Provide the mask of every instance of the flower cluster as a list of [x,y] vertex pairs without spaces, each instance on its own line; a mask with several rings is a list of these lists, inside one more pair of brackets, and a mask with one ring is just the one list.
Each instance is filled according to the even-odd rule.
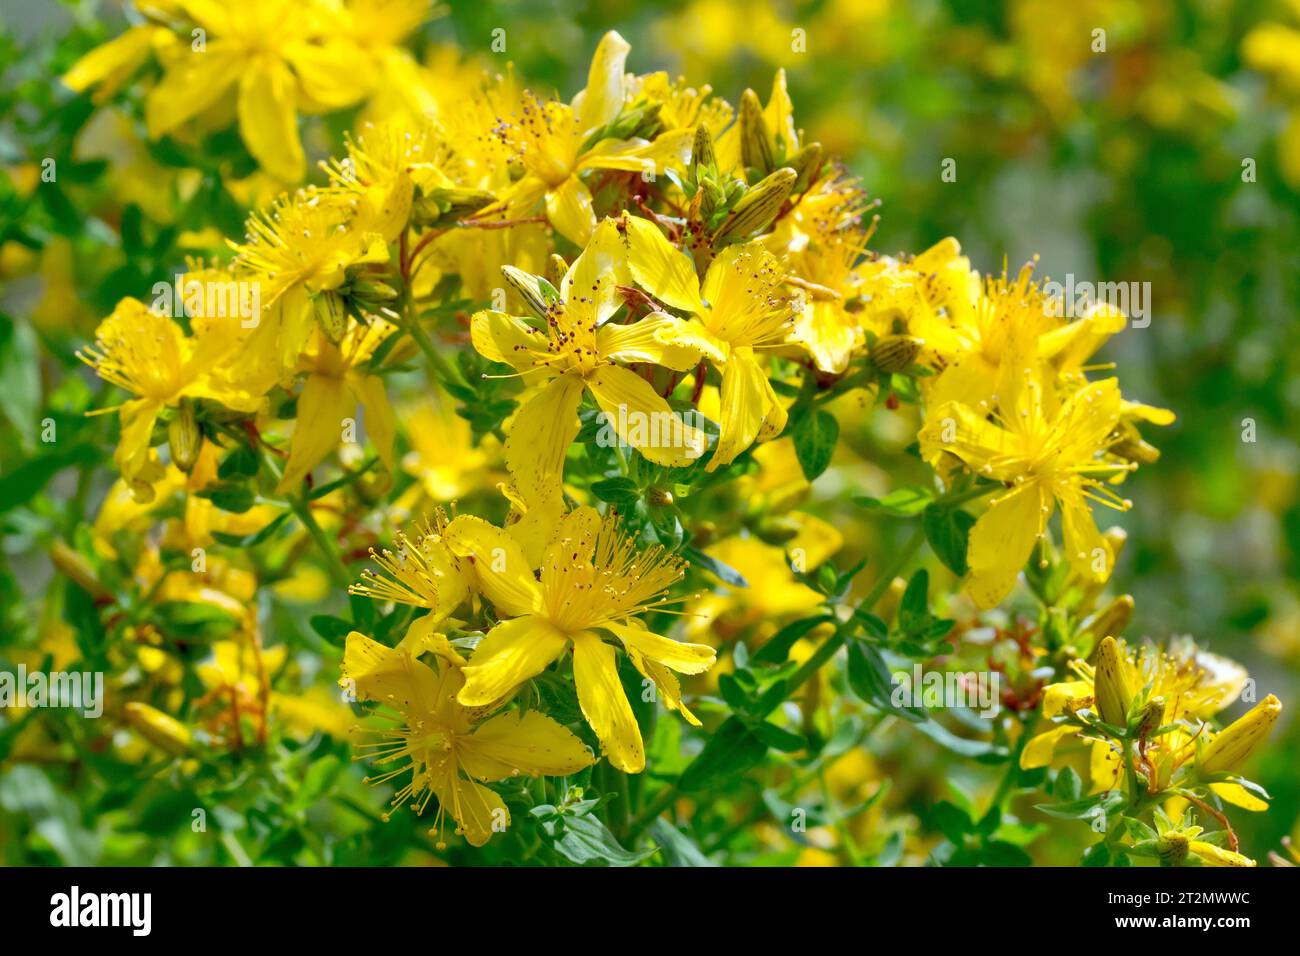
[[[717,524],[699,511],[686,528],[678,502],[729,488],[738,496],[781,499],[790,480],[806,486],[829,467],[842,425],[831,404],[846,396],[907,410],[918,453],[935,477],[904,499],[866,499],[867,506],[915,518],[943,564],[962,579],[972,621],[1011,599],[1023,572],[1046,623],[1040,645],[1019,633],[1006,701],[1055,723],[1039,735],[1023,723],[1011,772],[1051,767],[1064,740],[1088,741],[1093,793],[1106,795],[1106,851],[1169,861],[1238,862],[1236,839],[1215,801],[1261,809],[1263,794],[1236,772],[1281,708],[1273,696],[1220,732],[1209,721],[1241,694],[1244,672],[1190,648],[1135,653],[1118,642],[1128,615],[1095,606],[1115,569],[1121,537],[1098,529],[1093,506],[1129,509],[1119,487],[1134,470],[1159,458],[1141,429],[1172,423],[1173,413],[1128,399],[1093,355],[1129,322],[1111,303],[1064,301],[1025,268],[981,277],[951,237],[914,256],[872,253],[873,205],[860,183],[797,126],[783,71],[765,100],[746,89],[735,108],[704,87],[626,70],[630,46],[614,31],[599,41],[584,88],[567,101],[526,90],[514,77],[463,70],[434,103],[399,40],[426,13],[423,3],[259,3],[229,9],[188,2],[155,4],[149,21],[78,62],[67,82],[111,91],[152,55],[163,68],[145,103],[152,137],[215,121],[221,94],[238,86],[238,128],[249,153],[278,180],[296,185],[306,167],[295,116],[370,100],[344,155],[322,163],[323,181],[283,194],[251,216],[229,256],[193,264],[152,302],[124,298],[80,357],[129,397],[119,410],[120,508],[149,508],[181,489],[228,540],[255,547],[292,513],[361,605],[345,635],[340,683],[349,700],[372,702],[396,721],[359,749],[418,813],[437,798],[439,845],[445,816],[476,847],[511,825],[503,781],[586,774],[601,760],[625,775],[647,768],[644,703],[659,703],[701,728],[680,677],[707,673],[725,649],[663,635],[683,601],[691,621],[735,609],[699,588],[749,578],[757,614],[804,616],[803,628],[778,634],[695,687],[709,708],[727,707],[698,760],[809,745],[775,715],[802,689],[801,707],[817,708],[817,669],[848,643],[850,685],[866,705],[891,710],[868,675],[884,653],[936,660],[954,624],[931,615],[923,572],[902,589],[888,573],[862,602],[849,607],[854,575],[826,563],[838,531],[798,515],[717,540]],[[341,493],[409,532],[368,550],[375,567],[355,579],[316,517],[331,499],[341,527],[353,530]],[[437,382],[433,407],[405,408],[389,395],[422,362]],[[386,509],[378,504],[406,471],[415,481]],[[1189,821],[1190,807],[1224,825],[1213,835]],[[177,38],[188,25],[207,36],[205,53]],[[473,514],[450,500],[477,496]]]

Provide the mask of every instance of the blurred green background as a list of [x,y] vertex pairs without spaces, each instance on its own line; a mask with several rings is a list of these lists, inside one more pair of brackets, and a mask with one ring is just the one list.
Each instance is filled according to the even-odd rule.
[[[786,70],[798,125],[846,163],[881,204],[876,251],[916,251],[953,234],[982,271],[1013,268],[1037,253],[1040,275],[1151,283],[1151,325],[1114,338],[1098,360],[1118,362],[1126,394],[1176,410],[1179,422],[1152,439],[1164,452],[1158,465],[1142,469],[1127,490],[1138,506],[1112,519],[1130,532],[1115,585],[1138,599],[1132,634],[1161,639],[1184,633],[1248,666],[1260,689],[1286,702],[1282,726],[1254,776],[1275,796],[1271,813],[1238,816],[1244,843],[1262,854],[1291,830],[1300,812],[1300,721],[1300,500],[1296,480],[1300,409],[1300,139],[1290,132],[1300,109],[1300,3],[1149,0],[908,0],[576,2],[456,2],[420,32],[418,47],[454,42],[492,64],[508,58],[532,85],[570,91],[582,87],[589,52],[605,29],[617,29],[633,44],[630,71],[669,70],[734,102],[748,85],[766,99],[777,66]],[[41,199],[34,229],[22,181],[41,157],[72,155],[86,117],[54,79],[80,53],[122,28],[113,5],[44,3],[36,8],[6,0],[0,4],[0,165],[10,174],[0,182],[0,309],[12,316],[32,314],[44,349],[44,400],[73,434],[102,435],[104,420],[81,420],[87,385],[60,370],[100,316],[175,256],[175,247],[131,259],[122,245],[148,243],[168,217],[139,196],[144,225],[96,212],[94,183],[145,159],[122,147],[103,153],[107,167],[84,168],[87,188],[58,197]],[[59,517],[59,505],[41,503],[50,474],[23,470],[33,437],[16,429],[11,418],[0,426],[0,497],[6,544],[0,567],[1,627],[15,635],[30,629],[34,595],[49,576],[30,526]],[[242,213],[219,189],[204,204],[206,222],[235,235]],[[1248,57],[1248,38],[1263,28],[1296,43]],[[93,495],[93,490],[55,484],[49,498]],[[497,28],[506,30],[507,53],[488,51]],[[956,181],[943,181],[941,164],[955,159]]]

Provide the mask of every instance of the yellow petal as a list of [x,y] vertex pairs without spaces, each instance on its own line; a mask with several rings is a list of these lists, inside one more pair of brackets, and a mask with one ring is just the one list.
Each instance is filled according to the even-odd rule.
[[427,651],[453,663],[458,667],[463,666],[466,662],[444,634],[436,630],[439,620],[437,613],[431,613],[415,620],[408,628],[407,633],[396,649],[407,654],[414,660]]
[[629,650],[634,650],[640,655],[682,673],[697,674],[709,669],[716,661],[716,651],[711,647],[699,644],[684,643],[654,634],[642,627],[611,622],[600,626],[615,634]]
[[551,718],[537,711],[520,712],[516,711],[494,717],[478,726],[469,737],[462,740],[458,746],[462,767],[470,775],[486,781],[500,780],[520,774],[557,776],[575,773],[595,762],[590,749],[574,734]]
[[291,441],[288,461],[283,476],[276,489],[279,494],[295,488],[315,466],[337,447],[342,437],[343,422],[355,413],[355,400],[342,379],[332,376],[314,374],[308,378],[297,403],[297,419]]
[[574,636],[573,672],[580,705],[586,719],[600,740],[605,754],[615,767],[629,773],[639,773],[644,769],[645,757],[641,733],[618,675],[615,650],[593,634],[585,632]]
[[1090,682],[1081,680],[1056,683],[1047,686],[1044,691],[1042,713],[1043,718],[1051,718],[1070,711],[1075,704],[1082,705],[1082,701],[1091,701],[1093,693],[1093,686]]
[[707,444],[704,434],[692,426],[685,424],[645,379],[620,366],[601,366],[588,380],[587,384],[606,417],[605,421],[623,441],[635,448],[650,461],[670,467],[680,467],[690,464],[701,456]]
[[302,179],[305,167],[305,161],[297,128],[294,77],[281,61],[272,61],[261,67],[247,70],[240,79],[238,107],[241,136],[249,151],[269,174],[286,183],[296,183]]
[[114,461],[123,477],[129,481],[138,475],[148,463],[151,437],[157,418],[163,407],[163,402],[150,399],[141,399],[128,402],[121,406],[119,413],[121,428],[118,446],[114,456]]
[[723,370],[721,391],[720,432],[715,451],[707,467],[709,472],[732,461],[762,435],[769,437],[785,426],[786,412],[777,400],[767,376],[754,359],[750,348],[734,349]]
[[541,591],[532,573],[530,563],[517,542],[509,533],[476,516],[460,515],[445,528],[443,540],[453,553],[472,560],[480,588],[502,616],[519,617],[540,611]]
[[355,397],[364,409],[366,430],[384,466],[392,474],[395,468],[394,447],[396,436],[396,417],[387,396],[382,377],[372,375],[363,377],[352,374],[348,380]]
[[1228,783],[1216,783],[1210,785],[1210,790],[1228,803],[1251,812],[1262,812],[1268,810],[1269,804],[1252,793],[1240,784]]
[[670,243],[658,227],[645,219],[625,214],[624,219],[628,243],[628,266],[636,282],[658,300],[677,309],[694,314],[704,313],[705,307],[700,297],[700,285],[693,262],[688,255]]
[[459,703],[471,707],[494,703],[543,670],[564,652],[568,645],[566,637],[544,618],[527,615],[499,623],[485,636],[473,653],[470,664],[463,670],[467,681],[458,696]]
[[471,323],[471,336],[474,347],[482,355],[489,360],[509,365],[519,371],[528,371],[538,368],[540,362],[547,354],[547,339],[543,334],[520,319],[498,311],[484,310],[474,314]]
[[1039,734],[1029,740],[1021,753],[1019,765],[1023,769],[1032,769],[1050,766],[1054,756],[1055,749],[1059,741],[1068,736],[1077,732],[1076,728],[1068,726],[1058,726]]
[[497,832],[501,832],[509,826],[509,812],[499,794],[489,788],[461,776],[456,761],[448,758],[428,768],[430,784],[439,801],[440,806],[456,820],[459,831],[472,846],[481,847]]
[[146,25],[133,27],[114,39],[91,50],[80,58],[64,76],[63,81],[72,91],[81,92],[107,79],[114,74],[125,74],[139,67],[148,56],[157,27]]
[[1119,753],[1109,742],[1097,741],[1092,743],[1090,754],[1090,774],[1091,784],[1090,793],[1098,793],[1114,789],[1119,786],[1122,776],[1122,766]]
[[665,707],[669,710],[679,712],[687,722],[695,726],[702,726],[701,722],[682,701],[680,683],[672,671],[657,662],[644,657],[628,647],[629,658],[636,668],[643,676],[651,680],[662,695]]
[[602,356],[624,363],[644,362],[658,365],[678,371],[685,371],[698,364],[702,355],[701,349],[691,342],[691,332],[682,320],[661,312],[657,312],[629,325],[606,324],[597,331],[597,349]]
[[230,55],[215,42],[211,42],[204,53],[190,53],[166,71],[158,84],[151,90],[146,99],[146,124],[149,137],[155,140],[171,132],[188,120],[198,115],[223,98],[231,86],[239,81],[245,65],[241,58]]
[[984,515],[979,518],[970,534],[968,556],[970,575],[967,585],[968,592],[980,609],[988,609],[997,605],[1012,589],[1046,523],[1048,500],[1038,482],[1030,481],[994,500]]
[[558,499],[561,495],[564,462],[570,445],[577,435],[580,425],[577,416],[577,409],[583,393],[583,381],[575,375],[566,374],[557,377],[524,402],[514,416],[504,448],[507,467],[514,480],[515,487],[530,509]]
[[415,707],[431,705],[436,698],[437,676],[427,665],[415,660],[405,650],[388,647],[354,630],[347,635],[342,665],[340,685],[354,690],[359,699],[385,702],[405,712]]
[[1113,554],[1110,546],[1097,528],[1086,499],[1077,488],[1068,488],[1059,495],[1062,514],[1062,526],[1065,554],[1077,576],[1083,580],[1101,584],[1108,579],[1113,569]]
[[592,195],[586,185],[575,175],[570,175],[558,187],[547,191],[545,198],[546,212],[549,223],[564,237],[579,246],[585,246],[591,237],[596,224]]
[[601,39],[593,57],[589,70],[586,88],[575,98],[574,107],[580,131],[584,136],[598,127],[606,125],[618,115],[622,108],[624,100],[624,75],[626,59],[631,47],[617,31],[609,31]]

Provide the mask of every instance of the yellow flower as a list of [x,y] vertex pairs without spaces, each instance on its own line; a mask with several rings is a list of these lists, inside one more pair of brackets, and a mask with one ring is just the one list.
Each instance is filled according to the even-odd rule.
[[635,617],[667,602],[660,594],[682,576],[683,562],[656,546],[640,552],[612,517],[601,518],[594,509],[585,506],[567,514],[546,550],[538,582],[526,557],[509,535],[476,517],[458,517],[447,530],[448,547],[474,562],[484,594],[491,600],[500,620],[476,648],[457,699],[466,706],[480,706],[497,700],[539,673],[567,651],[572,651],[574,680],[582,711],[613,765],[632,774],[644,769],[645,755],[640,730],[618,675],[615,649],[602,639],[602,630],[618,639],[639,672],[657,686],[667,706],[698,726],[698,720],[684,707],[675,671],[692,675],[708,669],[716,658],[712,647],[683,643],[652,633]]
[[728,246],[711,263],[701,284],[690,257],[672,245],[653,223],[636,217],[624,216],[629,245],[628,266],[633,277],[647,291],[671,307],[692,315],[690,321],[667,324],[658,334],[661,340],[698,351],[722,370],[719,440],[706,470],[710,471],[729,463],[754,442],[771,439],[782,431],[788,417],[754,352],[785,342],[793,321],[793,303],[779,292],[786,278],[774,256],[758,242]]
[[141,500],[152,498],[151,484],[164,475],[160,464],[151,456],[150,445],[153,429],[164,407],[177,405],[182,398],[210,397],[249,411],[247,397],[214,387],[208,373],[213,364],[224,356],[222,350],[200,348],[197,340],[188,337],[174,320],[150,309],[135,299],[125,298],[97,329],[95,345],[77,353],[79,358],[94,369],[101,378],[137,396],[120,406],[121,434],[113,461]]
[[354,208],[336,193],[308,189],[279,199],[269,212],[256,214],[248,220],[246,242],[232,245],[237,255],[231,270],[242,279],[259,283],[262,314],[231,374],[243,381],[271,384],[291,376],[316,324],[316,298],[338,289],[344,283],[348,266],[388,260],[388,250],[381,234],[349,228]]
[[[359,699],[387,704],[401,716],[401,725],[387,731],[372,731],[377,740],[359,747],[373,763],[387,769],[367,781],[376,784],[410,773],[410,780],[395,793],[390,805],[408,804],[419,814],[436,795],[439,806],[433,833],[441,834],[443,814],[450,814],[469,843],[478,847],[509,826],[509,812],[499,794],[482,784],[521,775],[565,775],[578,772],[594,762],[590,751],[573,733],[538,711],[504,713],[484,719],[504,701],[489,701],[487,707],[465,707],[456,700],[465,682],[461,666],[464,662],[444,636],[424,627],[422,639],[391,649],[355,631],[347,636],[340,685],[353,691]],[[417,659],[425,649],[435,654],[432,666]],[[418,630],[423,619],[411,627]]]
[[1062,396],[1034,362],[1008,360],[998,395],[997,423],[988,421],[991,410],[987,402],[976,407],[951,401],[930,412],[919,435],[923,456],[938,467],[951,454],[975,475],[1009,484],[1010,490],[996,496],[971,531],[968,555],[971,573],[966,588],[980,608],[993,608],[1010,592],[1036,541],[1043,536],[1055,506],[1060,504],[1066,555],[1082,580],[1104,582],[1112,570],[1112,553],[1092,518],[1087,501],[1097,501],[1122,511],[1130,507],[1101,481],[1136,466],[1102,459],[1120,417],[1120,395],[1117,380],[1110,379],[1086,385]]
[[349,587],[349,593],[430,610],[427,619],[431,625],[440,624],[472,597],[476,599],[479,592],[478,576],[472,562],[463,560],[449,548],[444,534],[449,524],[444,511],[437,509],[432,520],[419,527],[413,539],[400,531],[396,537],[397,553],[384,549],[380,552],[370,549],[371,559],[381,568],[378,573],[368,570],[362,572],[360,583]]
[[[164,27],[147,23],[131,27],[119,36],[91,50],[82,56],[63,77],[63,82],[75,92],[82,92],[92,87],[97,87],[92,100],[97,104],[102,104],[112,97],[152,54],[164,55],[179,42],[172,32]],[[153,0],[149,6],[160,13],[172,13],[178,4],[169,0]]]
[[834,169],[811,186],[786,215],[780,217],[771,235],[762,240],[775,255],[785,255],[789,273],[787,280],[801,289],[802,308],[789,337],[805,348],[820,370],[838,374],[847,368],[852,352],[863,342],[863,321],[856,304],[849,304],[864,293],[865,276],[859,264],[872,231],[861,227],[861,216],[867,207],[865,195],[854,180]]
[[495,131],[524,169],[524,175],[498,203],[479,214],[485,216],[501,213],[508,219],[530,214],[539,203],[544,203],[547,219],[560,233],[580,247],[586,245],[597,222],[592,193],[579,174],[593,169],[616,170],[661,175],[669,161],[685,162],[693,136],[693,130],[683,129],[662,134],[652,142],[638,138],[623,139],[604,137],[591,144],[588,139],[620,115],[626,97],[624,65],[631,46],[615,31],[603,35],[590,67],[587,85],[569,104],[527,96],[520,112],[507,121],[500,121]]
[[354,80],[352,47],[330,33],[331,19],[326,4],[300,0],[182,0],[181,6],[195,26],[194,40],[173,44],[164,52],[164,75],[145,100],[146,122],[150,138],[159,139],[193,118],[219,107],[236,88],[239,130],[245,146],[262,167],[284,183],[296,183],[303,177],[305,161],[297,126],[297,112],[339,109],[359,100],[366,90]]
[[[1184,637],[1163,648],[1142,647],[1134,649],[1108,636],[1099,646],[1096,666],[1077,660],[1071,663],[1074,678],[1045,687],[1042,714],[1049,719],[1091,708],[1110,724],[1125,727],[1128,701],[1145,690],[1148,701],[1160,708],[1151,721],[1160,726],[1183,725],[1145,742],[1147,762],[1156,773],[1158,787],[1167,787],[1177,771],[1194,759],[1197,740],[1210,732],[1203,725],[1239,696],[1247,680],[1246,670],[1234,661],[1202,650]],[[1021,754],[1021,766],[1027,769],[1050,765],[1059,742],[1079,732],[1079,724],[1060,723],[1030,739]],[[1095,740],[1090,746],[1093,792],[1114,789],[1122,781],[1123,767],[1113,743]],[[1268,805],[1240,784],[1226,781],[1210,784],[1210,790],[1227,802],[1250,811],[1263,811]],[[1115,677],[1102,678],[1103,668]]]
[[526,510],[515,531],[535,563],[563,510],[562,483],[564,458],[580,427],[576,412],[585,390],[590,392],[619,438],[636,448],[649,460],[673,468],[691,463],[704,449],[705,438],[697,429],[683,424],[647,380],[616,362],[650,362],[683,371],[698,362],[698,350],[668,343],[663,336],[681,322],[661,313],[624,326],[606,322],[621,306],[616,289],[625,270],[623,245],[614,219],[601,222],[587,247],[567,270],[555,300],[546,301],[536,278],[512,269],[506,274],[518,288],[528,288],[536,311],[544,313],[548,333],[543,334],[519,318],[494,311],[480,311],[472,317],[472,343],[484,357],[515,367],[531,389],[514,416],[505,444],[505,460],[513,482],[512,499]]
[[293,488],[338,445],[343,436],[344,422],[353,418],[358,404],[363,407],[367,431],[385,468],[393,473],[396,421],[381,378],[366,371],[365,366],[376,349],[395,330],[377,318],[367,326],[353,321],[337,347],[318,331],[314,348],[303,357],[310,374],[298,399],[296,420],[287,463],[276,491],[282,492]]
[[492,487],[499,478],[501,448],[496,438],[488,433],[475,445],[469,421],[456,413],[449,397],[436,395],[407,410],[401,417],[411,449],[402,460],[402,469],[417,480],[425,495],[436,502],[454,501],[484,487]]

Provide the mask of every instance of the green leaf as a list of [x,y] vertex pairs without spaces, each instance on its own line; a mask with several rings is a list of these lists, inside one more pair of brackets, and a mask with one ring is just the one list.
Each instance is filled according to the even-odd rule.
[[555,817],[544,824],[554,837],[554,849],[571,862],[580,865],[604,864],[609,866],[624,867],[636,865],[658,852],[658,846],[639,851],[629,851],[622,847],[606,826],[596,817],[588,813],[581,815],[565,814]]
[[764,721],[754,725],[753,729],[758,738],[770,748],[786,753],[792,753],[807,749],[808,745],[806,738],[799,734],[791,732],[772,723]]
[[911,707],[896,707],[892,700],[894,686],[889,669],[878,650],[860,641],[851,641],[848,646],[848,665],[847,674],[850,687],[859,698],[882,710],[897,714],[910,721],[917,722],[926,720],[925,711]]
[[667,865],[675,867],[717,867],[691,839],[666,820],[659,818],[650,826],[649,833],[662,848]]
[[600,480],[592,484],[591,489],[592,493],[602,500],[615,505],[625,510],[631,510],[640,498],[640,490],[635,482],[625,476],[619,476]]
[[964,576],[968,570],[967,557],[969,533],[976,520],[970,513],[958,508],[945,508],[931,503],[925,507],[922,513],[922,524],[926,537],[935,553],[945,566],[959,576]]
[[29,450],[34,447],[38,426],[37,420],[41,398],[36,336],[28,324],[15,322],[8,316],[0,313],[0,412],[12,425],[22,447]]
[[234,513],[243,513],[252,508],[256,501],[256,496],[252,490],[246,486],[224,482],[218,482],[195,493],[200,497],[210,500],[221,510]]
[[838,420],[831,413],[819,409],[805,416],[796,428],[793,437],[796,455],[806,478],[811,481],[821,475],[830,464],[838,438],[839,430]]
[[687,545],[680,553],[693,565],[703,568],[711,573],[721,581],[733,587],[745,588],[749,587],[747,580],[735,569],[693,546]]
[[782,628],[753,654],[752,661],[757,664],[765,663],[778,664],[785,662],[793,645],[819,625],[837,620],[831,615],[819,615],[790,623]]
[[329,615],[313,615],[309,621],[311,628],[326,642],[337,647],[344,647],[347,634],[356,629],[352,623],[343,619]]
[[257,474],[259,466],[259,459],[256,453],[246,445],[241,445],[232,451],[220,464],[218,470],[218,478],[225,481],[241,477],[252,477]]
[[934,499],[933,492],[928,488],[920,486],[898,489],[879,499],[862,496],[853,498],[854,503],[869,509],[879,509],[896,516],[909,517],[922,512]]
[[679,784],[682,789],[688,791],[705,790],[721,782],[743,773],[760,762],[766,754],[768,747],[759,737],[735,716],[728,718],[708,740],[703,749],[681,776]]

